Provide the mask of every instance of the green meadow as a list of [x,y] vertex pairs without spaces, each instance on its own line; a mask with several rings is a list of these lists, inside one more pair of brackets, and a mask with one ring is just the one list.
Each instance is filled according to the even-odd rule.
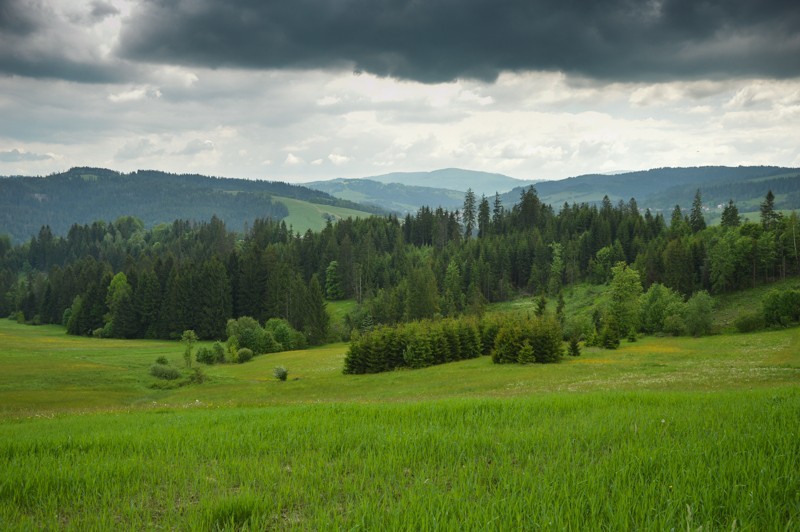
[[[494,365],[485,357],[423,369],[357,376],[341,374],[346,344],[260,356],[245,364],[203,367],[208,381],[163,390],[147,370],[159,355],[180,367],[183,348],[179,343],[93,339],[67,336],[59,326],[31,327],[0,319],[0,529],[371,529],[517,529],[796,530],[800,519],[800,329],[694,338],[644,338],[614,351],[585,348],[580,357],[549,365]],[[276,365],[289,369],[289,380],[280,383],[271,374]]]

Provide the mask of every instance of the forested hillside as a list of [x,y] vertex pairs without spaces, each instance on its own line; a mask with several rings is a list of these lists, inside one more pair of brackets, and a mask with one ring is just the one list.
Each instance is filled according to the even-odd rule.
[[257,218],[283,219],[289,215],[289,209],[279,198],[292,198],[316,204],[350,208],[367,213],[382,213],[381,209],[365,207],[304,187],[285,183],[209,177],[198,175],[180,175],[144,170],[128,174],[97,168],[74,168],[66,172],[45,177],[0,177],[0,234],[8,234],[14,242],[27,240],[46,224],[55,235],[65,235],[73,223],[85,224],[100,220],[113,220],[121,216],[131,215],[141,220],[147,229],[162,223],[171,223],[175,220],[207,221],[214,215],[224,220],[230,229],[239,231]]
[[388,211],[403,214],[410,212],[415,212],[422,206],[442,207],[451,210],[460,209],[467,186],[463,191],[450,190],[443,188],[434,188],[434,182],[429,186],[415,186],[396,183],[382,183],[366,179],[339,179],[309,183],[309,187],[328,193],[335,197],[366,204],[375,205]]
[[767,191],[772,190],[776,196],[776,208],[784,210],[800,209],[800,170],[780,167],[710,167],[665,168],[615,174],[592,174],[551,181],[523,182],[506,176],[454,169],[414,173],[394,173],[372,178],[354,179],[340,179],[310,183],[309,186],[343,199],[379,206],[393,212],[415,212],[422,206],[458,209],[464,194],[469,188],[479,197],[484,195],[492,199],[498,193],[504,206],[511,207],[516,203],[522,190],[535,183],[541,202],[559,207],[565,203],[600,203],[606,195],[613,202],[635,198],[641,207],[668,213],[676,204],[686,208],[690,206],[697,188],[701,188],[710,221],[718,220],[723,205],[733,198],[742,212],[756,212]]
[[[326,299],[354,298],[360,304],[347,321],[352,329],[444,316],[481,313],[486,303],[510,299],[522,293],[558,299],[563,287],[580,282],[607,283],[620,271],[635,271],[644,291],[656,285],[665,287],[664,301],[682,301],[698,291],[723,293],[800,273],[800,225],[796,212],[785,216],[776,211],[771,193],[763,200],[759,223],[742,222],[735,203],[728,203],[721,225],[707,228],[699,195],[689,213],[674,209],[668,225],[662,215],[640,210],[636,202],[566,205],[558,212],[541,201],[533,187],[524,190],[512,209],[468,194],[460,212],[424,208],[402,220],[392,216],[342,220],[318,232],[294,233],[281,222],[257,219],[244,235],[233,232],[218,217],[202,223],[179,222],[149,230],[134,217],[71,227],[65,237],[55,236],[46,226],[27,243],[13,247],[7,238],[0,240],[0,293],[5,294],[0,311],[31,323],[65,323],[71,333],[134,337],[173,338],[192,328],[203,338],[222,338],[227,318],[250,316],[261,322],[281,317],[312,340],[323,341],[329,333],[319,311]],[[608,317],[597,313],[592,324],[569,324],[570,316],[561,316],[567,329],[603,328]],[[663,316],[650,332],[666,327]],[[669,324],[678,333],[680,322]]]
[[[564,203],[600,203],[606,195],[613,201],[636,199],[640,207],[669,212],[676,204],[686,208],[690,206],[697,188],[701,190],[707,207],[715,208],[734,199],[742,212],[757,210],[767,191],[771,189],[777,195],[776,209],[800,209],[800,169],[762,166],[742,167],[709,166],[690,168],[663,168],[609,175],[584,175],[556,181],[545,181],[535,184],[543,202],[558,206]],[[515,202],[522,188],[518,188],[500,196],[505,205]]]

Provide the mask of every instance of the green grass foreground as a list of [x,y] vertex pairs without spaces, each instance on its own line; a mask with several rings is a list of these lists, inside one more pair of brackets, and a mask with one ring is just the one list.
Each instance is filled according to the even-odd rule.
[[0,424],[0,460],[4,465],[0,490],[0,526],[4,529],[230,528],[279,529],[548,529],[697,529],[792,530],[800,523],[800,395],[796,389],[745,392],[697,393],[612,392],[506,399],[467,399],[401,404],[334,404],[225,409],[199,408],[22,420]]
[[[339,529],[696,529],[794,530],[800,519],[800,329],[699,338],[647,338],[612,351],[585,349],[581,357],[550,365],[496,366],[486,357],[419,370],[360,376],[341,375],[345,344],[260,356],[247,364],[206,367],[207,383],[166,390],[156,388],[147,368],[162,354],[178,367],[183,358],[179,343],[88,339],[66,336],[59,327],[27,327],[0,319],[0,529]],[[290,369],[288,382],[275,381],[271,370],[280,365]]]

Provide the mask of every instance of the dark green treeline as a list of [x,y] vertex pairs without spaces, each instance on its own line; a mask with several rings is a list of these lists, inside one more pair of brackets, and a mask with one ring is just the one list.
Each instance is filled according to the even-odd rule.
[[199,224],[181,221],[147,230],[133,217],[72,227],[65,237],[54,236],[47,225],[29,242],[13,247],[7,238],[0,238],[0,312],[31,323],[65,323],[70,333],[135,338],[176,338],[186,329],[195,329],[200,338],[224,338],[226,320],[249,315],[262,323],[271,318],[284,318],[294,327],[323,342],[325,334],[315,328],[325,298],[353,298],[363,305],[351,316],[350,326],[386,324],[478,312],[485,303],[507,299],[521,292],[554,296],[566,285],[581,281],[607,283],[613,266],[621,260],[638,269],[645,288],[656,281],[686,296],[703,289],[717,294],[800,273],[800,226],[797,215],[781,216],[766,198],[759,223],[742,222],[731,201],[721,226],[704,227],[700,198],[691,213],[671,212],[669,225],[660,213],[641,212],[633,199],[613,205],[607,198],[601,205],[565,204],[558,212],[540,201],[534,188],[528,188],[510,210],[486,198],[471,198],[468,221],[457,211],[423,208],[402,220],[392,216],[339,221],[318,232],[294,233],[284,223],[257,219],[243,235],[229,231],[218,217]]

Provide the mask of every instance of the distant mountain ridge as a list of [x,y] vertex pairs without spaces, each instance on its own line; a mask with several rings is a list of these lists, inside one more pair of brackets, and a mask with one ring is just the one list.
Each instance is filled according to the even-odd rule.
[[421,186],[406,185],[397,183],[382,183],[367,178],[349,179],[340,178],[332,180],[307,183],[309,187],[325,192],[335,197],[368,205],[374,205],[388,211],[403,214],[409,212],[415,212],[423,205],[453,210],[461,208],[465,193],[461,191]]
[[[769,189],[767,181],[800,175],[800,169],[796,168],[768,166],[741,166],[737,167],[708,166],[704,167],[662,168],[611,175],[589,174],[556,181],[542,181],[535,184],[540,200],[557,208],[564,203],[600,203],[606,194],[612,202],[625,201],[635,198],[639,207],[660,210],[672,209],[676,204],[685,207],[691,205],[695,192],[700,189],[705,205],[715,205],[733,199],[740,207],[751,208],[754,201],[760,202]],[[784,183],[784,195],[775,205],[779,208],[790,209],[800,207],[800,181],[789,181]],[[524,187],[519,187],[501,196],[503,203],[509,205],[517,201]]]
[[386,184],[395,183],[411,186],[418,186],[459,191],[463,193],[470,187],[479,197],[482,193],[487,196],[492,196],[497,192],[502,193],[518,187],[532,184],[536,181],[516,179],[503,174],[453,168],[447,168],[438,170],[423,172],[398,172],[363,178]]
[[400,172],[355,179],[338,179],[307,184],[337,197],[365,204],[377,205],[391,211],[403,213],[417,211],[421,206],[442,207],[452,210],[461,208],[467,188],[472,188],[479,199],[483,193],[492,201],[496,191],[500,193],[501,202],[508,207],[518,202],[522,190],[534,185],[541,200],[558,208],[565,203],[600,203],[605,195],[614,202],[636,199],[639,207],[657,210],[671,210],[676,204],[685,207],[690,206],[698,187],[706,206],[715,207],[733,198],[743,212],[756,210],[769,188],[776,194],[776,206],[781,209],[800,209],[800,169],[774,166],[706,166],[701,167],[666,168],[606,174],[589,174],[552,181],[524,181],[497,174],[450,168],[428,172]]
[[450,210],[460,209],[463,205],[464,195],[470,188],[479,199],[482,195],[493,198],[496,193],[503,193],[517,187],[533,185],[537,182],[517,179],[502,174],[453,168],[447,168],[425,172],[398,172],[368,177],[348,179],[341,178],[325,181],[306,183],[309,187],[328,193],[335,197],[365,204],[374,205],[390,211],[399,213],[416,212],[421,206],[440,207]]
[[317,229],[323,227],[327,219],[334,219],[344,215],[367,215],[385,213],[380,208],[359,205],[307,187],[288,183],[212,177],[195,174],[178,174],[149,170],[141,170],[127,174],[100,168],[79,167],[45,177],[12,176],[0,178],[0,234],[7,233],[16,241],[26,240],[38,232],[43,225],[49,225],[54,234],[65,234],[74,223],[85,224],[99,220],[110,221],[128,215],[141,219],[147,227],[180,219],[199,221],[207,220],[216,214],[231,230],[240,230],[257,218],[286,219],[288,225],[292,223],[291,211],[303,211],[293,229],[301,232],[308,228]]

